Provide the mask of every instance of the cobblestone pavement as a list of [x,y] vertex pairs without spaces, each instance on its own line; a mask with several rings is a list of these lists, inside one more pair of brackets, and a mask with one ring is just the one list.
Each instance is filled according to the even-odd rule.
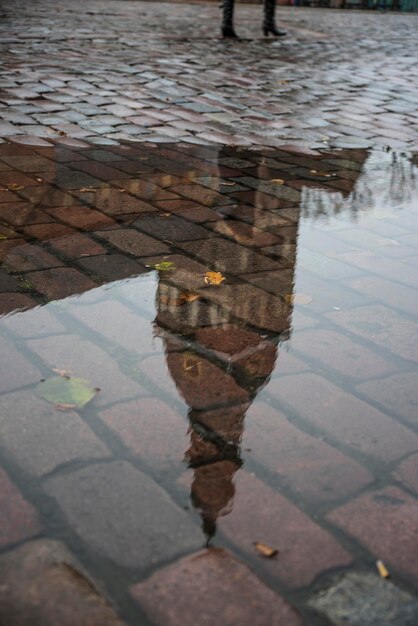
[[309,146],[364,147],[381,144],[401,148],[417,146],[417,90],[416,80],[418,15],[278,8],[278,21],[289,30],[289,37],[276,41],[261,38],[261,6],[237,6],[237,30],[245,39],[239,43],[220,40],[220,12],[216,4],[169,4],[117,1],[21,2],[2,0],[1,55],[3,63],[0,87],[0,137],[26,134],[47,139],[59,134],[100,143],[119,140],[190,141],[201,143],[260,145],[300,144]]
[[[418,498],[417,348],[418,174],[413,76],[415,16],[279,9],[291,37],[270,43],[259,37],[259,7],[237,6],[237,29],[248,39],[233,43],[218,39],[219,10],[213,6],[122,2],[4,3],[0,137],[0,399],[0,625],[15,626],[214,626],[415,626],[418,622]],[[390,580],[378,575],[378,559],[389,569]]]

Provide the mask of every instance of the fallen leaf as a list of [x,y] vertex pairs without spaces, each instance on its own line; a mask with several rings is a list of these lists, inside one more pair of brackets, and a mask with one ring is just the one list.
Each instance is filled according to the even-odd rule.
[[25,188],[23,186],[16,183],[11,183],[7,185],[8,190],[20,190]]
[[0,240],[4,240],[7,239],[7,236],[3,234],[0,233]]
[[193,302],[199,299],[200,297],[201,296],[197,293],[191,292],[182,292],[179,297],[180,297],[181,300],[185,302]]
[[278,554],[278,550],[267,545],[267,544],[260,542],[254,542],[254,545],[256,549],[259,553],[265,557],[270,558],[272,558]]
[[168,296],[169,295],[163,294],[159,296],[159,302],[164,305],[177,307],[181,306],[186,302],[180,297],[176,298]]
[[390,576],[390,574],[383,562],[380,560],[379,560],[376,562],[376,566],[380,576],[383,578],[389,578]]
[[176,265],[172,262],[168,261],[163,261],[150,266],[151,267],[158,271],[167,271],[174,270]]
[[38,182],[43,182],[43,179],[39,177],[37,177],[36,180]]
[[90,188],[84,187],[82,188],[80,188],[79,191],[80,192],[84,193],[89,192],[93,192],[97,191],[93,188],[89,187]]
[[204,278],[205,283],[209,285],[220,285],[225,279],[225,277],[219,272],[209,271],[205,273]]
[[271,179],[270,182],[275,184],[282,185],[286,182],[282,179],[278,178],[276,179]]
[[226,186],[234,186],[237,184],[234,182],[220,182],[221,185]]
[[46,380],[38,384],[37,389],[38,394],[57,408],[64,410],[84,407],[97,393],[95,389],[91,387],[89,381],[79,378],[71,378],[67,376],[58,376]]

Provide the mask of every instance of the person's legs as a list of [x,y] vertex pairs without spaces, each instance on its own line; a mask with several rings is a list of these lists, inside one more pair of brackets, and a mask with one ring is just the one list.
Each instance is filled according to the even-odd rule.
[[223,6],[222,4],[223,11],[222,30],[222,34],[224,38],[238,38],[234,30],[233,23],[234,0],[223,0]]
[[275,18],[276,0],[264,0],[264,13],[263,32],[266,37],[270,32],[273,36],[283,36],[288,33],[284,30],[277,29],[275,23]]

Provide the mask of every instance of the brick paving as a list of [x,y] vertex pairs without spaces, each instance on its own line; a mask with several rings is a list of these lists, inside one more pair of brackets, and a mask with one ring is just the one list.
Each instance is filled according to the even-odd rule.
[[[416,89],[412,83],[415,16],[278,8],[279,19],[291,31],[287,40],[265,42],[259,34],[260,7],[237,6],[238,26],[243,42],[221,41],[217,6],[95,0],[88,3],[3,3],[0,147],[0,347],[5,357],[0,366],[0,618],[8,625],[87,626],[209,624],[412,626],[418,622],[417,593],[418,424],[416,419],[417,337],[417,226]],[[96,395],[85,407],[48,401],[40,395],[40,381],[58,376],[87,379]],[[203,278],[208,270],[224,273],[222,285],[208,286]],[[279,551],[273,558],[262,557],[254,546],[258,540]],[[379,579],[375,564],[381,558],[389,568],[391,581]]]

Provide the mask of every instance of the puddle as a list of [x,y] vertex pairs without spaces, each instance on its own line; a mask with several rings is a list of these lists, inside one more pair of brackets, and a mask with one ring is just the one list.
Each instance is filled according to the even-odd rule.
[[[0,341],[3,357],[0,385],[0,463],[38,511],[45,536],[63,538],[112,591],[115,566],[122,580],[141,577],[159,565],[210,541],[237,551],[255,568],[290,588],[307,587],[322,571],[347,563],[341,546],[328,556],[324,544],[336,542],[325,516],[379,479],[380,487],[404,479],[397,462],[418,450],[418,424],[416,419],[418,246],[417,166],[410,155],[386,151],[346,150],[309,155],[274,150],[262,152],[188,145],[135,145],[86,149],[59,146],[31,149],[6,143],[0,146],[0,311]],[[124,462],[150,478],[156,490],[163,488],[172,498],[163,530],[158,519],[150,527],[130,485],[121,495],[118,477]],[[60,375],[85,379],[97,393],[84,407],[56,407],[41,396],[41,382]],[[257,540],[279,549],[280,559],[262,559],[253,548]],[[309,564],[297,565],[306,537],[313,549]],[[152,518],[156,496],[148,485],[143,507]],[[360,564],[370,558],[355,545],[351,550]],[[417,484],[405,479],[406,488],[417,491]]]

